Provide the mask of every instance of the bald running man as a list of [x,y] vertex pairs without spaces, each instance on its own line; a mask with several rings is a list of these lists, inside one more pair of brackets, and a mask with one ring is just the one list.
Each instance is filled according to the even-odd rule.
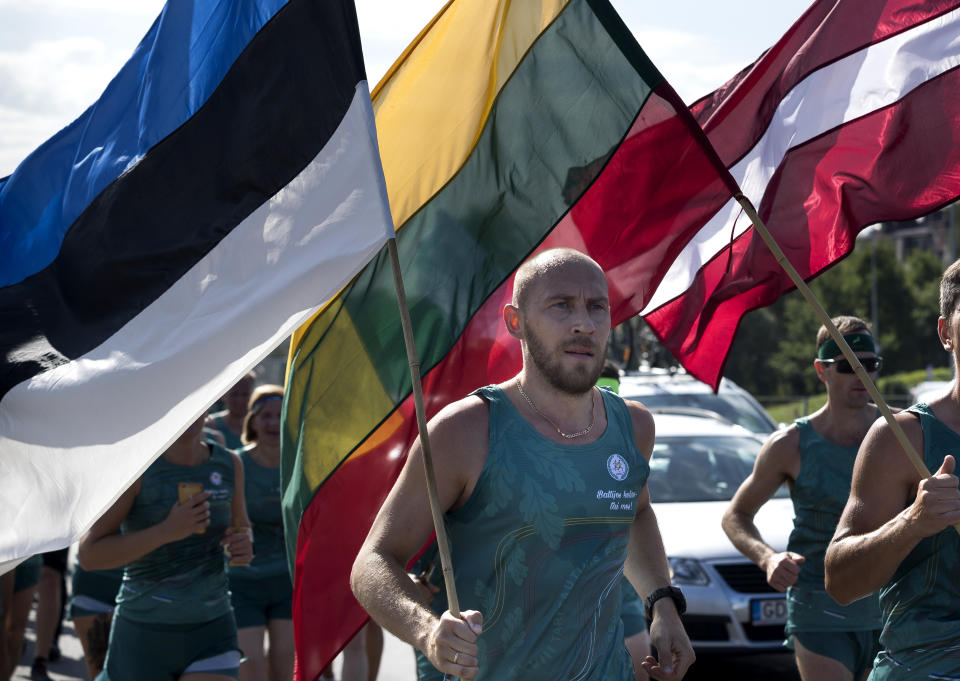
[[481,389],[443,409],[429,424],[440,501],[451,542],[457,591],[463,607],[462,619],[433,613],[422,590],[404,571],[405,565],[428,540],[432,527],[419,443],[415,443],[398,480],[381,509],[352,569],[351,582],[356,597],[377,622],[424,653],[434,668],[453,677],[502,681],[576,678],[586,681],[633,681],[635,671],[623,642],[620,585],[623,573],[646,600],[652,640],[660,659],[649,657],[642,664],[653,679],[680,680],[695,657],[679,618],[684,606],[681,592],[670,585],[668,564],[645,484],[654,440],[654,420],[643,406],[594,387],[603,367],[611,321],[607,281],[599,265],[577,250],[553,249],[529,259],[517,272],[512,302],[504,307],[502,316],[508,332],[522,344],[523,368],[516,378]]

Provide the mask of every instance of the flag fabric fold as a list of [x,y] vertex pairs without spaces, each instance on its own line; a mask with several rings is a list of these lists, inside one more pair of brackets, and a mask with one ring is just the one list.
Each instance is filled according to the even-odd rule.
[[[715,92],[690,107],[719,155],[799,274],[809,280],[852,251],[858,231],[879,221],[913,219],[960,198],[960,1],[867,0],[855,3],[817,0],[773,48]],[[735,202],[728,202],[677,255],[643,313],[646,321],[687,370],[705,382],[718,385],[729,348],[743,313],[769,304],[794,287]]]
[[0,564],[72,543],[191,421],[358,272],[392,234],[353,2],[344,1],[270,0],[243,3],[168,3],[131,58],[92,107],[30,155],[0,186],[0,473],[6,488],[0,503]]
[[[573,246],[591,255],[608,271],[615,322],[636,314],[647,303],[674,256],[736,190],[720,160],[710,152],[690,113],[645,55],[606,0],[539,0],[523,3],[452,0],[414,42],[374,91],[373,102],[387,189],[397,231],[397,242],[421,364],[427,416],[482,385],[504,380],[520,369],[520,346],[501,330],[500,309],[509,300],[515,269],[537,248]],[[339,295],[293,336],[284,407],[283,462],[284,511],[289,555],[294,568],[294,618],[298,680],[313,680],[367,618],[348,590],[351,564],[416,435],[410,379],[389,263],[382,253]],[[462,606],[469,609],[472,594],[462,594]]]

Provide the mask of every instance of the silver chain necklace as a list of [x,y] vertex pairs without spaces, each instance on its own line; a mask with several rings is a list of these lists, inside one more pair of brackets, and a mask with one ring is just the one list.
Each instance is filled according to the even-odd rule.
[[590,424],[584,429],[575,433],[569,434],[562,432],[558,425],[541,411],[537,407],[530,397],[526,394],[522,388],[519,377],[516,377],[516,385],[521,395],[534,411],[556,429],[557,432],[562,438],[569,439],[580,437],[589,433],[594,425],[596,414],[596,391],[591,388],[592,395],[591,410],[592,416]]

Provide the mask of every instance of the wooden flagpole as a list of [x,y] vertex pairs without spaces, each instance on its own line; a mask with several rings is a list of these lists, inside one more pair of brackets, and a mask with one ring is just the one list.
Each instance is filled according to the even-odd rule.
[[400,310],[402,327],[410,369],[417,421],[426,479],[429,502],[438,544],[438,548],[448,601],[448,609],[456,618],[461,618],[460,608],[455,585],[449,545],[440,504],[427,428],[422,390],[419,361],[400,266],[396,238],[392,237],[386,242],[392,266],[397,299]]
[[[786,257],[760,218],[751,202],[741,193],[737,193],[735,197],[774,256],[807,301],[814,309],[845,357],[854,369],[856,374],[870,395],[921,478],[926,478],[932,475],[890,410],[883,397],[855,354],[849,346],[819,301]],[[956,529],[960,534],[960,522]]]

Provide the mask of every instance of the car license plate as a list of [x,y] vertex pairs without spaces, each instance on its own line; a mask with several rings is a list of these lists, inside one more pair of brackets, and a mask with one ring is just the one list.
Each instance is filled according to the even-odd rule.
[[785,624],[787,616],[787,611],[786,598],[755,599],[751,600],[751,620],[753,625],[758,626],[778,625]]

